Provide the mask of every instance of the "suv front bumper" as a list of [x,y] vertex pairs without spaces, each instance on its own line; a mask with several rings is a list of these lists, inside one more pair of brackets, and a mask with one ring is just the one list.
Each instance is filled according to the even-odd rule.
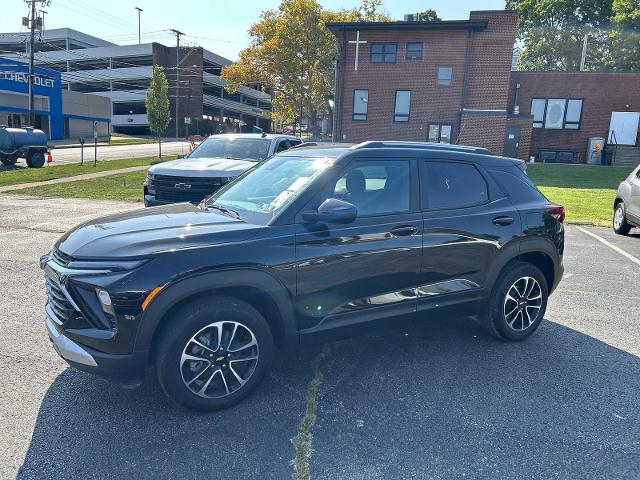
[[136,386],[141,384],[144,378],[149,353],[145,351],[134,351],[133,353],[124,355],[108,354],[80,344],[65,336],[64,331],[58,327],[58,323],[52,310],[48,304],[45,310],[45,326],[54,348],[60,357],[76,369],[95,374],[128,386]]

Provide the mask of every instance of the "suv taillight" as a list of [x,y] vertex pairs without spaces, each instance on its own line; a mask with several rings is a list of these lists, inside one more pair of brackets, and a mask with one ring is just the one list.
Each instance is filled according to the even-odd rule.
[[554,218],[561,223],[563,223],[565,219],[565,210],[564,206],[555,204],[550,204],[545,207],[546,212],[550,214]]

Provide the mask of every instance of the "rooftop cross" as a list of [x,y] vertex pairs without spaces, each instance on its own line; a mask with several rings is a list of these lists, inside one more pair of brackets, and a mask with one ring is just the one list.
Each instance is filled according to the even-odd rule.
[[354,44],[355,44],[355,57],[354,70],[356,71],[358,70],[359,54],[359,48],[360,44],[365,44],[368,42],[364,41],[360,41],[360,34],[359,29],[356,33],[356,40],[354,41],[350,41],[347,43]]

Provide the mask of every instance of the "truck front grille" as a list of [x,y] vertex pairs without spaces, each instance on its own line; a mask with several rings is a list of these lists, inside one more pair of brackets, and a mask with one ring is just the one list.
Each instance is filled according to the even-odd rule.
[[198,203],[212,194],[228,182],[227,178],[221,177],[209,178],[186,177],[163,175],[155,175],[151,181],[150,186],[155,188],[156,199],[161,201],[176,202],[185,202]]

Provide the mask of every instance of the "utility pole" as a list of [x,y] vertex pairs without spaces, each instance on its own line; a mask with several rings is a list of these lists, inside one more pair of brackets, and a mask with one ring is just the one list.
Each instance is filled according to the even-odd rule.
[[579,71],[584,71],[586,59],[587,49],[588,38],[588,34],[584,34],[583,45]]
[[141,12],[144,10],[138,7],[134,7],[138,12],[138,30],[139,44],[141,44]]
[[180,73],[179,67],[180,59],[180,36],[185,34],[179,30],[173,29],[169,30],[176,35],[176,63],[175,98],[175,130],[176,138],[179,137],[179,95]]
[[30,16],[30,33],[29,56],[29,82],[28,86],[29,102],[29,126],[33,127],[35,122],[34,109],[34,48],[36,23],[36,0],[30,0],[30,5],[31,9]]

